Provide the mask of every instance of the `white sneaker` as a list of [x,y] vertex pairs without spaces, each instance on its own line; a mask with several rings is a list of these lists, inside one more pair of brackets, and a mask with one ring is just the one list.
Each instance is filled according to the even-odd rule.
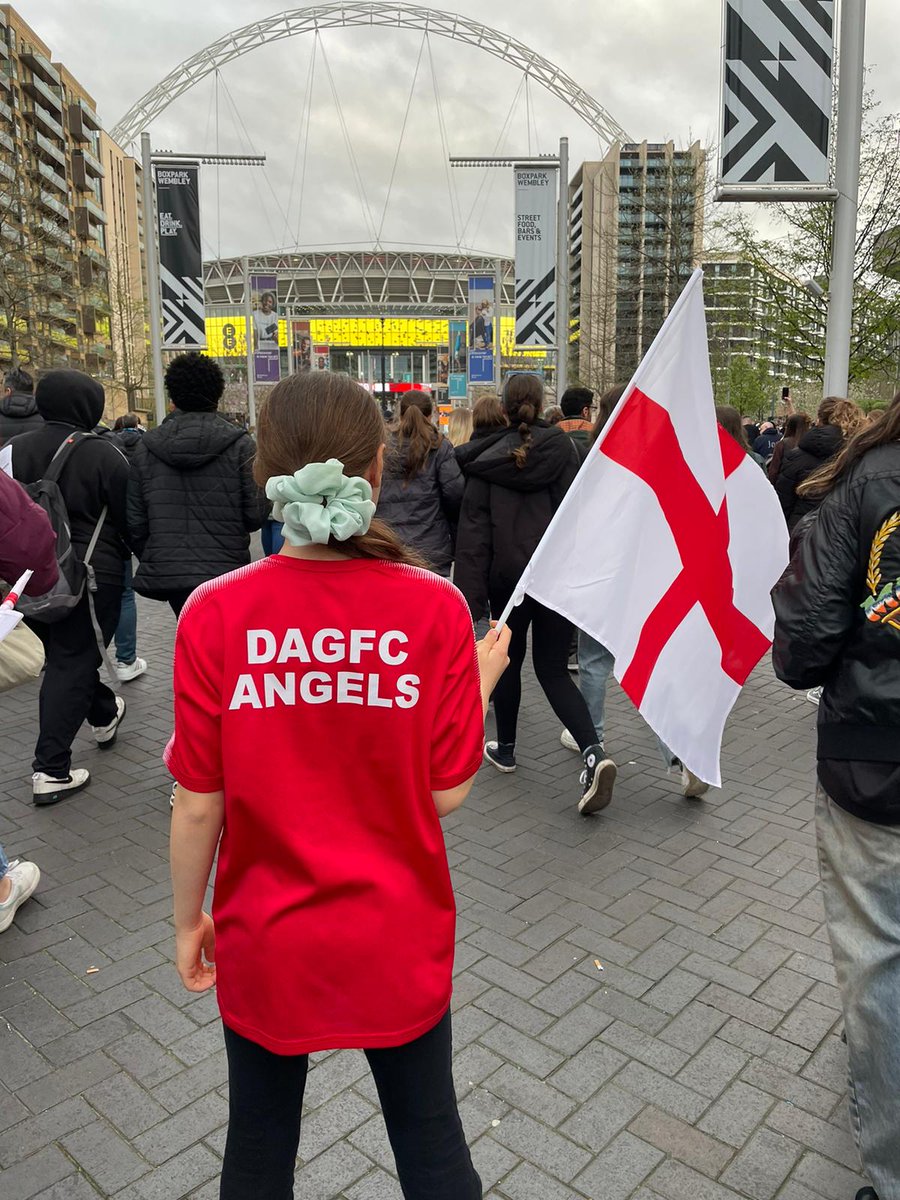
[[32,775],[33,797],[33,804],[40,806],[47,806],[55,804],[64,799],[66,795],[79,791],[86,787],[90,781],[90,774],[88,770],[75,768],[65,777],[57,778],[43,772],[37,772]]
[[114,745],[116,739],[118,728],[124,718],[126,710],[126,701],[120,696],[116,696],[116,718],[106,726],[91,726],[92,732],[99,748],[108,749]]
[[564,728],[561,732],[560,737],[560,742],[563,747],[572,751],[579,752],[580,748],[577,742],[568,729]]
[[816,705],[820,703],[823,691],[823,686],[819,686],[808,691],[805,698],[810,702]]
[[169,801],[170,810],[174,810],[174,803],[176,791],[179,785],[178,785],[177,781],[173,781]]
[[11,892],[6,901],[0,902],[0,932],[5,931],[12,923],[18,909],[34,892],[40,880],[40,871],[35,863],[13,860],[9,865],[6,877],[11,883]]
[[132,663],[124,663],[117,660],[115,664],[115,672],[120,682],[128,682],[138,677],[147,671],[148,665],[146,661],[140,657],[136,657]]
[[709,789],[710,785],[697,776],[682,764],[681,769],[681,779],[682,795],[686,798],[696,799],[704,795]]

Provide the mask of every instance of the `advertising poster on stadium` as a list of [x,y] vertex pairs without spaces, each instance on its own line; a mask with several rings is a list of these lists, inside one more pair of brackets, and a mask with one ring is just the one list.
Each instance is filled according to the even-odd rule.
[[515,341],[517,346],[551,346],[555,344],[556,293],[556,227],[557,223],[556,180],[558,172],[547,168],[518,167],[515,171],[516,216],[515,283]]
[[466,357],[467,339],[467,322],[463,320],[452,320],[448,322],[449,366],[447,385],[448,389],[448,399],[465,399],[467,392]]
[[257,383],[277,383],[280,378],[280,357],[278,335],[277,292],[277,280],[275,275],[250,275],[253,334],[254,362],[254,378]]
[[312,347],[312,365],[313,369],[327,371],[331,370],[330,363],[330,345],[322,343],[315,343]]
[[310,324],[308,320],[290,320],[290,327],[291,369],[292,373],[299,373],[312,370],[312,341],[310,333]]
[[492,383],[494,376],[495,314],[495,282],[493,276],[470,276],[468,280],[468,383]]
[[175,350],[204,349],[206,345],[199,197],[199,164],[195,162],[173,162],[155,167],[159,244],[161,295],[163,322],[163,348]]

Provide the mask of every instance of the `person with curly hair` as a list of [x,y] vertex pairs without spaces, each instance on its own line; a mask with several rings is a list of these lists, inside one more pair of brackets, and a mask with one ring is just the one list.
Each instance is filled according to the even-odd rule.
[[789,529],[792,531],[805,515],[817,507],[819,501],[804,493],[801,486],[812,473],[837,456],[845,442],[865,424],[865,415],[859,407],[848,399],[840,397],[827,397],[819,407],[816,423],[799,441],[796,447],[784,454],[783,465],[775,485]]
[[176,356],[166,370],[165,383],[173,410],[161,426],[146,433],[134,451],[128,497],[128,524],[131,544],[141,562],[134,576],[134,590],[144,596],[168,602],[177,616],[193,590],[203,583],[250,563],[250,532],[260,529],[268,514],[268,503],[252,476],[255,444],[249,433],[223,419],[216,411],[225,386],[221,367],[205,355],[193,352]]

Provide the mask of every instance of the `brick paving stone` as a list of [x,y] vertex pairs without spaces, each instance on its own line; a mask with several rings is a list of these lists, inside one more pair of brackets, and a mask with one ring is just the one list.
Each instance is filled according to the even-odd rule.
[[[467,805],[444,824],[460,909],[454,1010],[455,1077],[474,1156],[491,1200],[732,1200],[845,1200],[861,1182],[846,1119],[846,1054],[816,872],[812,795],[816,712],[777,683],[765,663],[752,676],[725,731],[722,790],[687,806],[658,764],[652,737],[616,686],[608,699],[609,741],[621,766],[614,804],[594,821],[577,818],[574,757],[558,746],[558,728],[530,676],[523,692],[520,771],[506,778],[484,769]],[[152,669],[125,689],[131,716],[114,751],[102,756],[80,735],[75,757],[95,774],[91,788],[49,811],[32,808],[27,781],[35,723],[36,687],[0,697],[0,829],[6,850],[41,864],[42,886],[0,941],[0,1195],[45,1200],[215,1200],[226,1118],[227,1078],[215,997],[186,994],[173,971],[167,855],[167,774],[159,759],[170,723],[169,666],[174,622],[162,606],[139,600],[140,640]],[[362,1054],[343,1052],[313,1056],[295,1188],[299,1200],[397,1200],[399,1190],[374,1086]]]

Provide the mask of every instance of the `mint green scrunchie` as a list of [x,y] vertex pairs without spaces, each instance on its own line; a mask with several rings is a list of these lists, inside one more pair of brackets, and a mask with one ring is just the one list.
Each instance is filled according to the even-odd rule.
[[343,463],[333,458],[323,463],[311,463],[292,474],[269,478],[266,485],[266,496],[273,501],[273,518],[283,523],[284,538],[293,546],[328,543],[331,537],[343,542],[355,535],[363,534],[369,529],[376,507],[372,500],[372,487],[363,477],[348,477],[343,474]]

